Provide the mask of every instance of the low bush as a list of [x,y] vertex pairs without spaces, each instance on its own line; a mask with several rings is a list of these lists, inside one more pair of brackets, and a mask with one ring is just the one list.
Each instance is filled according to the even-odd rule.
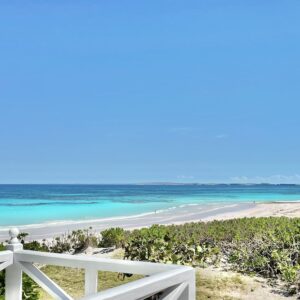
[[278,218],[249,218],[221,221],[191,223],[182,225],[160,226],[156,225],[148,228],[133,231],[130,235],[124,248],[126,259],[180,264],[196,266],[200,266],[222,262],[237,271],[250,274],[254,274],[273,279],[280,279],[286,282],[289,291],[293,293],[300,292],[300,219]]
[[215,244],[208,240],[202,242],[201,245],[190,240],[188,236],[177,237],[179,232],[170,227],[155,225],[151,227],[133,231],[125,247],[125,258],[133,260],[167,263],[193,265],[193,266],[202,265],[210,261],[216,261],[220,250]]
[[[37,300],[39,299],[39,294],[40,296],[38,285],[30,278],[25,274],[23,274],[23,282],[22,299]],[[4,300],[5,298],[5,271],[1,271],[0,274],[0,300]]]
[[101,247],[114,247],[119,248],[123,246],[124,246],[128,233],[123,229],[118,227],[116,228],[112,228],[105,230],[101,232],[101,237],[102,235],[99,245]]
[[25,243],[23,246],[25,250],[30,250],[44,252],[49,252],[49,249],[45,242],[39,243],[41,242],[35,241],[30,241],[32,242]]
[[268,278],[274,279],[279,278],[286,282],[290,292],[300,292],[300,282],[299,277],[300,273],[300,224],[292,224],[297,226],[295,226],[283,228],[280,226],[272,231],[267,231],[262,235],[251,240],[239,241],[241,242],[235,244],[229,256],[229,261],[234,269],[243,272],[253,274],[258,274]]

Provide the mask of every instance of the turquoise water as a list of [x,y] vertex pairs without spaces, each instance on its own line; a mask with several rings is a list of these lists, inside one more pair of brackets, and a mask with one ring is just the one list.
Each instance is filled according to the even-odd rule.
[[83,220],[134,215],[157,211],[188,204],[201,204],[230,203],[270,201],[300,201],[300,186],[296,185],[0,185],[0,226],[35,224],[67,220]]

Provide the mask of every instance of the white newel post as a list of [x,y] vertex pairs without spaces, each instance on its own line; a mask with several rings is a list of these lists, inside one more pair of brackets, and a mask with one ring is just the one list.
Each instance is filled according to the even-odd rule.
[[[22,300],[22,271],[20,267],[14,262],[12,265],[6,268],[5,277],[5,299],[8,300]],[[11,251],[13,252],[24,249],[23,248],[23,246],[18,239],[19,230],[17,228],[13,228],[9,230],[10,240],[7,246],[6,245],[6,249]]]

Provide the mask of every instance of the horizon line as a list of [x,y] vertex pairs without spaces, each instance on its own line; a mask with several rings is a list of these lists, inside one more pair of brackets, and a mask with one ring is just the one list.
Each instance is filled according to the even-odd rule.
[[0,183],[0,187],[2,185],[300,185],[300,183],[274,183],[266,182],[254,183],[256,182],[251,183],[251,182],[247,183],[235,182],[228,183],[222,182],[216,183],[212,183],[190,182],[143,182],[139,183],[135,182],[131,183],[129,182],[127,183]]

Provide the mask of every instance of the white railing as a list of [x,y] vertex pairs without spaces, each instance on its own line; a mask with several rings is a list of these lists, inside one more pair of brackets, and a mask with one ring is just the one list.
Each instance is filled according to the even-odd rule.
[[[0,252],[0,270],[6,269],[5,278],[5,300],[22,300],[22,273],[24,272],[55,299],[64,299],[69,300],[74,299],[69,295],[38,268],[35,264],[52,265],[69,267],[74,268],[80,268],[85,270],[85,297],[82,299],[91,300],[142,300],[159,293],[158,299],[171,300],[195,300],[195,272],[193,268],[184,266],[160,264],[153,263],[99,258],[84,256],[77,256],[24,250],[22,245],[17,238],[19,232],[16,228],[9,231],[10,236],[10,240],[7,246],[7,251]],[[98,283],[98,271],[106,271],[144,275],[144,278],[113,288],[100,292],[97,291]]]

